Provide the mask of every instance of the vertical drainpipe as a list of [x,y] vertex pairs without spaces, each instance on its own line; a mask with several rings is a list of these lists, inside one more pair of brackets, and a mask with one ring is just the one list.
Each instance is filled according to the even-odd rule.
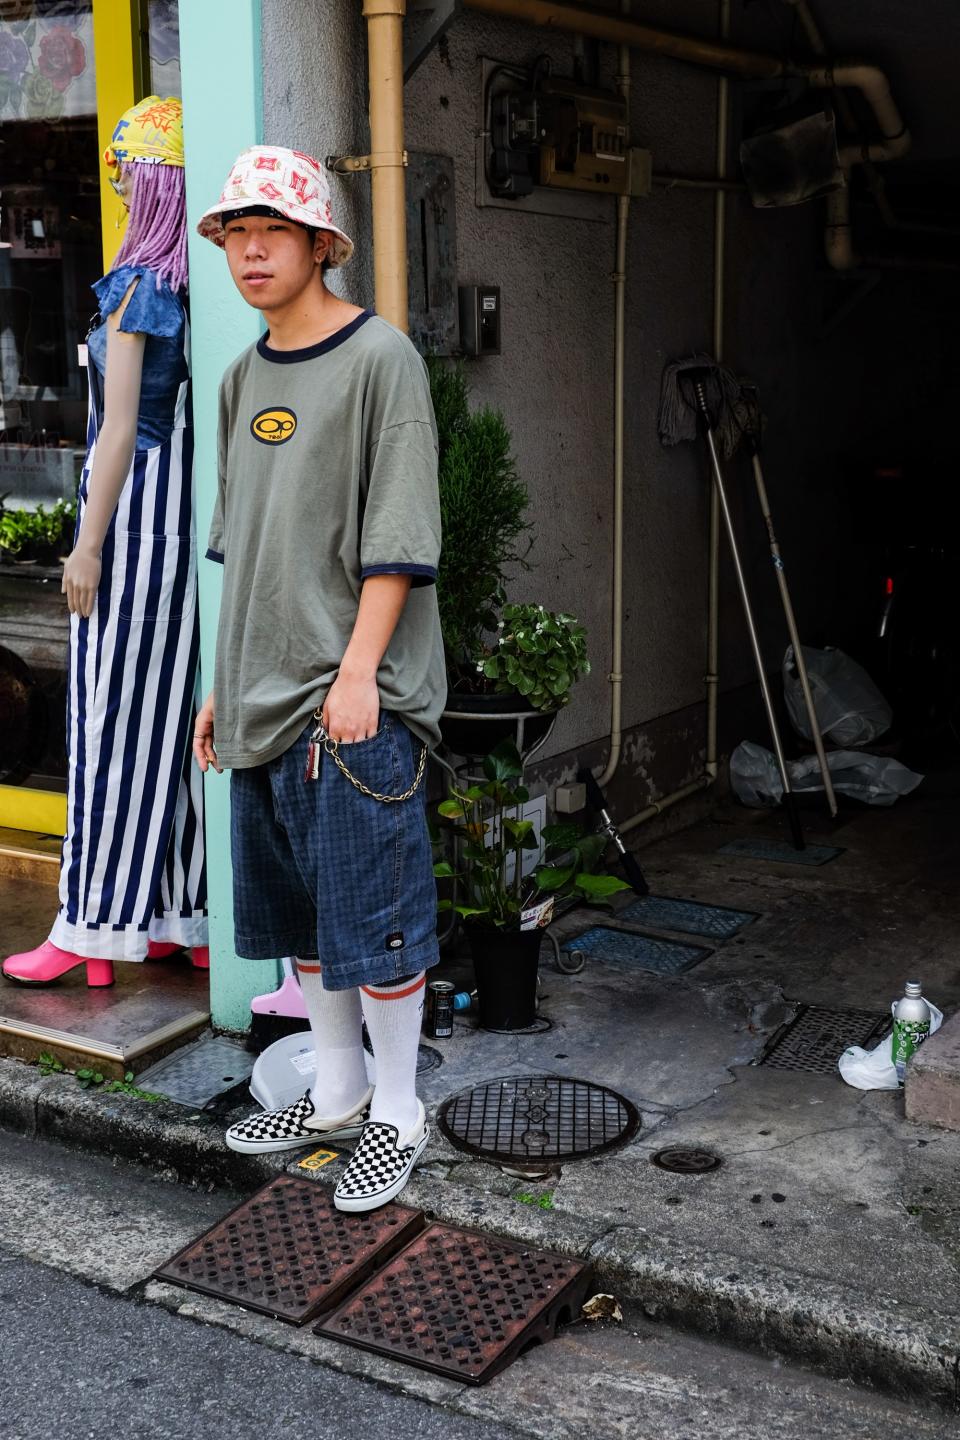
[[[707,726],[705,768],[707,782],[716,781],[718,770],[719,588],[720,513],[716,486],[711,484],[709,546],[707,671],[706,676]],[[713,355],[718,364],[723,361],[725,314],[726,190],[718,187],[714,199]],[[729,84],[726,74],[721,74],[718,84],[716,135],[716,174],[721,181],[727,174]],[[730,32],[731,0],[720,0],[720,38],[727,41]]]
[[364,0],[363,13],[367,26],[370,145],[369,167],[372,173],[372,208],[376,312],[405,333],[408,327],[406,228],[405,208],[403,86],[403,20],[406,0]]
[[[624,482],[624,461],[625,317],[628,227],[630,195],[618,195],[617,200],[617,222],[615,268],[613,277],[615,297],[614,378],[614,514],[613,521],[611,670],[609,676],[611,691],[610,749],[606,765],[597,782],[601,788],[606,786],[619,767],[622,745],[623,616]],[[629,45],[618,46],[617,88],[626,105],[628,134],[626,143],[629,147],[631,84],[631,61]],[[621,13],[629,14],[630,0],[621,0]]]
[[[180,6],[180,34],[184,113],[190,288],[193,297],[191,336],[195,454],[194,479],[198,551],[202,557],[217,487],[217,408],[219,380],[230,361],[259,338],[262,328],[259,314],[244,303],[231,280],[223,252],[195,233],[196,220],[218,197],[231,164],[241,150],[262,140],[261,49],[260,0],[198,0]],[[234,951],[230,842],[229,777],[209,772],[205,778],[206,864],[210,934],[210,1001],[213,1020],[218,1027],[240,1031],[250,1026],[250,998],[273,988],[278,970],[268,963],[238,959]],[[210,690],[221,589],[221,566],[200,558],[199,569],[202,680],[205,694]],[[216,77],[211,70],[211,57],[216,57]]]

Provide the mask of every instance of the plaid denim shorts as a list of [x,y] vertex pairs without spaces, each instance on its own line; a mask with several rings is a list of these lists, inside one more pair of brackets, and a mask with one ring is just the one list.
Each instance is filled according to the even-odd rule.
[[[275,760],[253,768],[232,770],[230,784],[235,946],[238,956],[255,959],[294,956],[320,959],[326,989],[334,990],[387,981],[425,969],[437,963],[436,890],[425,810],[425,784],[408,800],[389,805],[364,795],[351,784],[324,752],[318,781],[304,781],[308,743],[314,727],[313,720],[292,747]],[[370,739],[340,746],[341,759],[358,781],[383,794],[400,794],[413,783],[421,745],[397,716],[382,711],[378,733]]]

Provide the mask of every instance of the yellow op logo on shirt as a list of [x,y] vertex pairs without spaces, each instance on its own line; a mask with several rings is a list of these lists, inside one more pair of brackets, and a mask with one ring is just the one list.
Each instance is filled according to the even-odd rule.
[[295,413],[289,409],[278,407],[271,407],[258,413],[251,422],[251,433],[259,442],[269,445],[279,445],[291,439],[296,430],[298,422]]

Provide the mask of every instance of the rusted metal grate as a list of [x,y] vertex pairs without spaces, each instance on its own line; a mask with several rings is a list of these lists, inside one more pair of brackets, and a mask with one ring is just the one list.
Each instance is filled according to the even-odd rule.
[[813,1005],[800,1005],[795,1019],[781,1027],[772,1037],[755,1063],[773,1068],[836,1075],[839,1057],[851,1044],[870,1048],[892,1027],[890,1015],[855,1009],[834,1009]]
[[577,1316],[591,1286],[590,1266],[549,1252],[532,1249],[471,1231],[434,1223],[316,1328],[314,1332],[475,1386],[485,1383],[532,1345],[554,1338],[558,1326]]
[[640,1117],[634,1105],[615,1091],[583,1080],[554,1076],[497,1079],[451,1097],[440,1107],[436,1123],[455,1149],[495,1161],[567,1161],[601,1153],[626,1143],[640,1130]]
[[424,1227],[423,1213],[394,1203],[369,1214],[347,1215],[335,1211],[330,1188],[282,1173],[153,1273],[155,1277],[301,1326],[338,1303]]

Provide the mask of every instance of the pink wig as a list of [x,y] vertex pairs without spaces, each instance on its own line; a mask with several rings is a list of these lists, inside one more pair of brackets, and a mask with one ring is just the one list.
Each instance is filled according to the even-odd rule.
[[164,280],[175,294],[187,288],[188,274],[184,168],[178,166],[124,162],[122,169],[124,176],[132,178],[127,231],[112,268],[116,269],[124,265],[144,265],[156,272],[158,289]]

